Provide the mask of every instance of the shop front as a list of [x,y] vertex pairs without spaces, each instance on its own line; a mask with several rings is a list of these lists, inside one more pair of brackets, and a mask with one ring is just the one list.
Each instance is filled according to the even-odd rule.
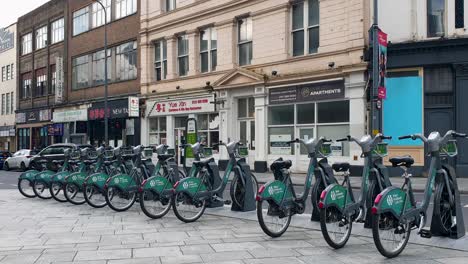
[[92,103],[90,107],[87,109],[88,115],[87,125],[77,126],[75,130],[75,134],[87,134],[89,138],[89,143],[96,146],[104,145],[105,135],[105,125],[104,121],[106,113],[107,113],[109,119],[108,127],[109,145],[113,147],[128,145],[135,146],[140,144],[140,130],[139,107],[139,100],[135,97],[130,97],[128,98],[108,101],[107,111],[104,106],[104,102],[100,102]]
[[52,109],[44,109],[42,110],[37,110],[19,111],[16,113],[16,117],[17,145],[17,149],[41,149],[46,147],[54,143],[54,137],[49,134],[49,125],[51,125]]
[[88,109],[87,105],[83,105],[78,107],[59,109],[55,109],[53,116],[53,125],[51,125],[50,134],[54,136],[54,143],[67,143],[84,144],[89,143],[89,139],[87,133]]
[[16,131],[14,126],[1,126],[0,129],[0,150],[5,150],[10,152],[14,152],[16,150],[15,137]]
[[215,110],[214,95],[206,95],[204,96],[190,97],[174,99],[155,99],[147,101],[148,108],[145,121],[146,123],[146,130],[142,129],[144,141],[151,145],[166,144],[177,150],[177,158],[180,163],[181,159],[181,152],[178,147],[185,139],[187,122],[188,118],[194,118],[197,120],[198,140],[205,143],[208,147],[213,147],[215,156],[217,158],[218,148],[214,144],[219,142],[219,132],[220,122],[219,115]]

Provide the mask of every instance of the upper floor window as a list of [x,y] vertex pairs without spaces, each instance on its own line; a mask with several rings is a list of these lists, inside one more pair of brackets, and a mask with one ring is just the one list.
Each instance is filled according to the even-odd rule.
[[166,12],[172,11],[172,10],[176,9],[176,0],[165,0],[166,10]]
[[464,1],[466,0],[455,0],[455,28],[464,28],[465,26],[465,5],[468,5],[468,3],[464,4]]
[[116,80],[118,81],[136,79],[137,77],[137,41],[133,41],[121,45],[116,47]]
[[215,28],[208,28],[200,31],[200,60],[201,72],[203,73],[216,70],[217,62],[217,33]]
[[2,69],[2,81],[6,81],[11,80],[14,78],[14,64],[9,64],[11,65],[3,66]]
[[5,115],[5,110],[7,103],[6,105],[5,98],[6,94],[2,94],[2,100],[1,111],[1,115]]
[[14,93],[12,92],[9,94],[11,95],[10,108],[10,113],[13,114],[14,114]]
[[156,81],[165,80],[167,77],[167,44],[165,40],[161,40],[154,43],[155,50],[155,75]]
[[[93,54],[93,66],[92,64],[93,70],[93,81],[94,85],[101,85],[105,83],[105,75],[106,77],[105,70],[105,52],[106,51],[102,50]],[[112,68],[111,61],[111,49],[107,49],[107,59],[108,63],[107,68],[110,69]],[[112,80],[111,79],[111,72],[109,69],[107,75],[108,81]]]
[[32,77],[31,73],[27,73],[22,75],[22,81],[21,98],[25,99],[31,97],[31,93]]
[[36,97],[45,96],[47,95],[47,72],[45,68],[37,70],[36,71],[36,88],[35,95]]
[[51,38],[52,38],[51,42],[52,44],[57,43],[64,40],[64,18],[62,18],[52,22],[51,27]]
[[32,33],[30,33],[23,36],[22,35],[21,42],[22,42],[21,45],[22,50],[21,54],[23,55],[28,54],[32,52]]
[[57,81],[56,65],[51,65],[50,69],[51,71],[51,83],[50,87],[49,94],[55,94],[56,87]]
[[2,69],[2,82],[6,81],[6,66],[3,66]]
[[133,14],[137,12],[137,0],[116,0],[116,14],[115,18],[117,19],[125,17]]
[[240,19],[238,22],[238,49],[239,65],[242,66],[251,64],[253,50],[252,43],[252,18],[248,17],[249,18]]
[[87,6],[73,13],[73,36],[80,34],[89,30],[89,7]]
[[75,89],[85,88],[89,86],[89,55],[85,55],[73,59],[72,66],[72,88]]
[[6,115],[10,114],[10,93],[8,93],[6,94],[6,98],[5,111]]
[[[101,4],[97,3],[93,3],[92,8],[92,26],[93,28],[98,27],[103,25],[107,22],[108,24],[111,20],[111,14],[112,16],[111,7],[111,0],[99,0],[106,8],[106,12],[104,12],[104,10],[101,5]],[[105,14],[107,14],[107,18],[106,16]]]
[[292,10],[292,52],[293,56],[299,56],[303,55],[307,52],[309,54],[315,53],[318,51],[319,43],[319,0],[307,0],[293,5]]
[[47,26],[44,26],[36,30],[36,49],[41,49],[47,46]]
[[446,5],[445,0],[427,0],[427,37],[440,37],[446,35]]
[[178,60],[178,72],[179,76],[185,76],[188,74],[189,68],[189,47],[188,36],[186,35],[182,35],[177,38],[177,42],[178,50],[177,48],[178,54],[177,52]]

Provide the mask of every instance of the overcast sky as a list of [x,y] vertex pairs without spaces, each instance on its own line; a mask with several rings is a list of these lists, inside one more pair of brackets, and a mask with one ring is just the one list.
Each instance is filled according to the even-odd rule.
[[2,5],[0,9],[0,28],[3,28],[17,21],[18,17],[19,17],[33,10],[43,4],[50,0],[2,0]]

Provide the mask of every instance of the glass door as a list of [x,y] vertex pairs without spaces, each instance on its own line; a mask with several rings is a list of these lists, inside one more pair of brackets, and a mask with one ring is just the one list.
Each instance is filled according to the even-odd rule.
[[[307,148],[302,144],[295,144],[296,152],[295,150],[296,156],[296,165],[294,165],[297,171],[308,171],[309,160]],[[301,139],[305,141],[307,141],[310,139],[314,138],[315,127],[298,127],[297,130],[296,135]]]
[[240,121],[239,122],[239,130],[240,128],[239,135],[239,141],[244,144],[244,146],[248,147],[249,150],[255,150],[255,121],[253,120],[242,120]]

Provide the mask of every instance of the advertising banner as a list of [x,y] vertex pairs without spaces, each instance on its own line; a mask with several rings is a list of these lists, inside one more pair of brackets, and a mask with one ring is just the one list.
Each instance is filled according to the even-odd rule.
[[77,121],[86,121],[88,120],[87,109],[76,109],[78,110],[73,110],[55,111],[53,114],[53,122],[56,123],[65,123]]
[[63,101],[64,81],[64,72],[63,57],[56,57],[56,76],[55,95],[55,103],[58,104],[62,103]]
[[7,50],[14,48],[14,42],[15,36],[14,38],[14,33],[4,28],[3,28],[1,29],[0,30],[0,53],[2,53]]
[[300,85],[282,88],[275,88],[269,90],[269,104],[283,104],[300,102],[317,101],[335,99],[339,99],[344,98],[345,94],[344,80],[335,80],[337,81],[332,81]]
[[128,100],[128,105],[129,103],[128,110],[128,116],[131,117],[139,117],[139,98],[137,97],[129,97]]
[[387,59],[387,44],[388,46],[387,38],[387,34],[383,32],[379,29],[378,33],[379,53],[378,51],[379,57],[378,59],[379,63],[379,76],[378,85],[379,83],[378,90],[378,98],[381,99],[386,99],[386,86],[385,81],[386,77]]
[[[198,141],[197,132],[197,123],[196,119],[192,118],[187,119],[186,136],[186,143],[189,144],[194,144]],[[191,148],[185,148],[184,153],[185,160],[185,164],[187,167],[191,167],[195,157]]]

